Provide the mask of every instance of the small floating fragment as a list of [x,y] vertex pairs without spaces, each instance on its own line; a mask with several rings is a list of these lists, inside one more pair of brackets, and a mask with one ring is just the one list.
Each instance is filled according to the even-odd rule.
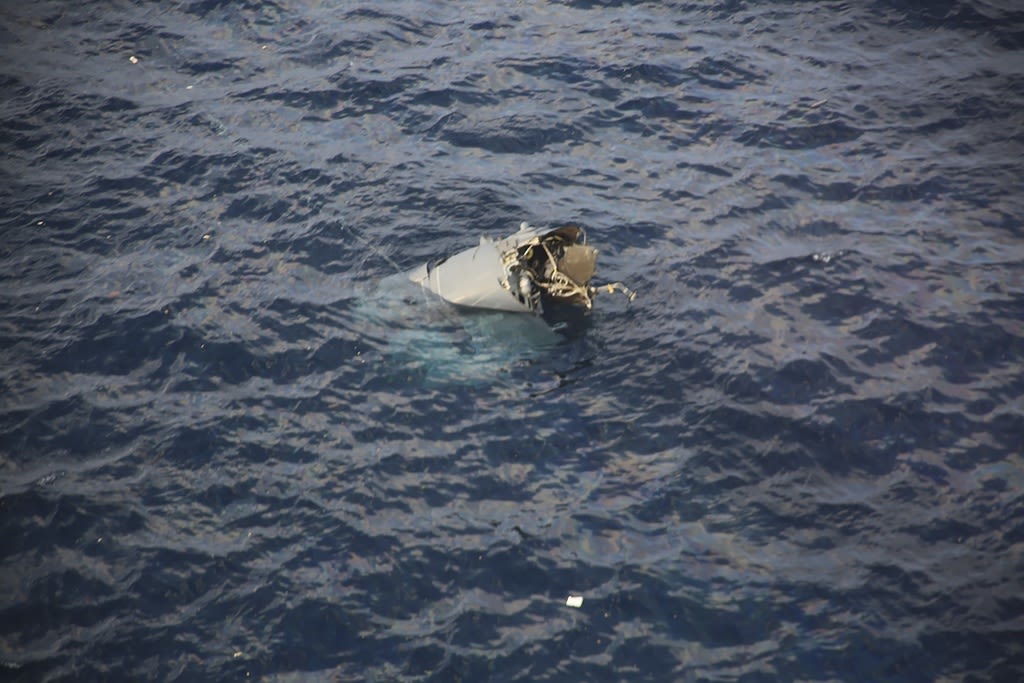
[[135,55],[130,55],[129,60],[134,66],[134,64],[138,64],[139,60]]
[[566,601],[566,606],[574,608],[580,608],[583,603],[583,597],[578,595],[569,595]]

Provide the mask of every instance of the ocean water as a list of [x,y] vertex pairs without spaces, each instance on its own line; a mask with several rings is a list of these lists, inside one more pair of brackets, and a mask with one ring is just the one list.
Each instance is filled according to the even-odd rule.
[[[1010,0],[829,2],[298,2],[6,2],[0,14],[0,681],[1021,681],[1024,673],[1024,12]],[[458,311],[395,283],[402,270],[512,232],[522,220],[542,226],[578,221],[600,251],[598,280],[626,282],[639,296],[602,295],[575,333],[553,341],[521,318]]]

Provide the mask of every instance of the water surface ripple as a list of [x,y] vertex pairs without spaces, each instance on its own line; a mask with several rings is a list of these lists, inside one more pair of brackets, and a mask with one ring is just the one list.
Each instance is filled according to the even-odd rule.
[[[625,681],[1022,681],[1024,670],[1024,13],[1008,0],[938,2],[559,2],[483,3],[182,0],[62,3],[54,0],[5,6],[0,19],[0,680]],[[558,346],[534,341],[517,320],[462,314],[396,285],[395,272],[513,230],[522,219],[539,225],[578,220],[601,249],[599,277],[629,283],[638,300],[602,295],[585,326]]]

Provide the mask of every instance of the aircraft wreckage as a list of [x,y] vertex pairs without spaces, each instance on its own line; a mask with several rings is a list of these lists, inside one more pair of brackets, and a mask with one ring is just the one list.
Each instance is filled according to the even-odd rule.
[[409,279],[454,305],[463,307],[526,313],[542,316],[548,308],[567,305],[591,311],[596,293],[622,291],[631,301],[636,295],[620,283],[595,286],[590,283],[595,273],[598,250],[587,244],[584,229],[572,224],[550,229],[532,227],[524,222],[518,232],[496,241],[482,236],[478,245],[448,257],[421,265],[408,273]]

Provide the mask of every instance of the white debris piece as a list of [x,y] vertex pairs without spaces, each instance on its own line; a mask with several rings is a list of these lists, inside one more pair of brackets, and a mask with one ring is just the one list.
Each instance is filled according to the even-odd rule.
[[578,595],[569,595],[566,601],[566,605],[570,607],[576,608],[580,608],[583,603],[583,597]]
[[139,63],[139,59],[135,56],[133,55],[129,57],[129,60],[133,65]]

